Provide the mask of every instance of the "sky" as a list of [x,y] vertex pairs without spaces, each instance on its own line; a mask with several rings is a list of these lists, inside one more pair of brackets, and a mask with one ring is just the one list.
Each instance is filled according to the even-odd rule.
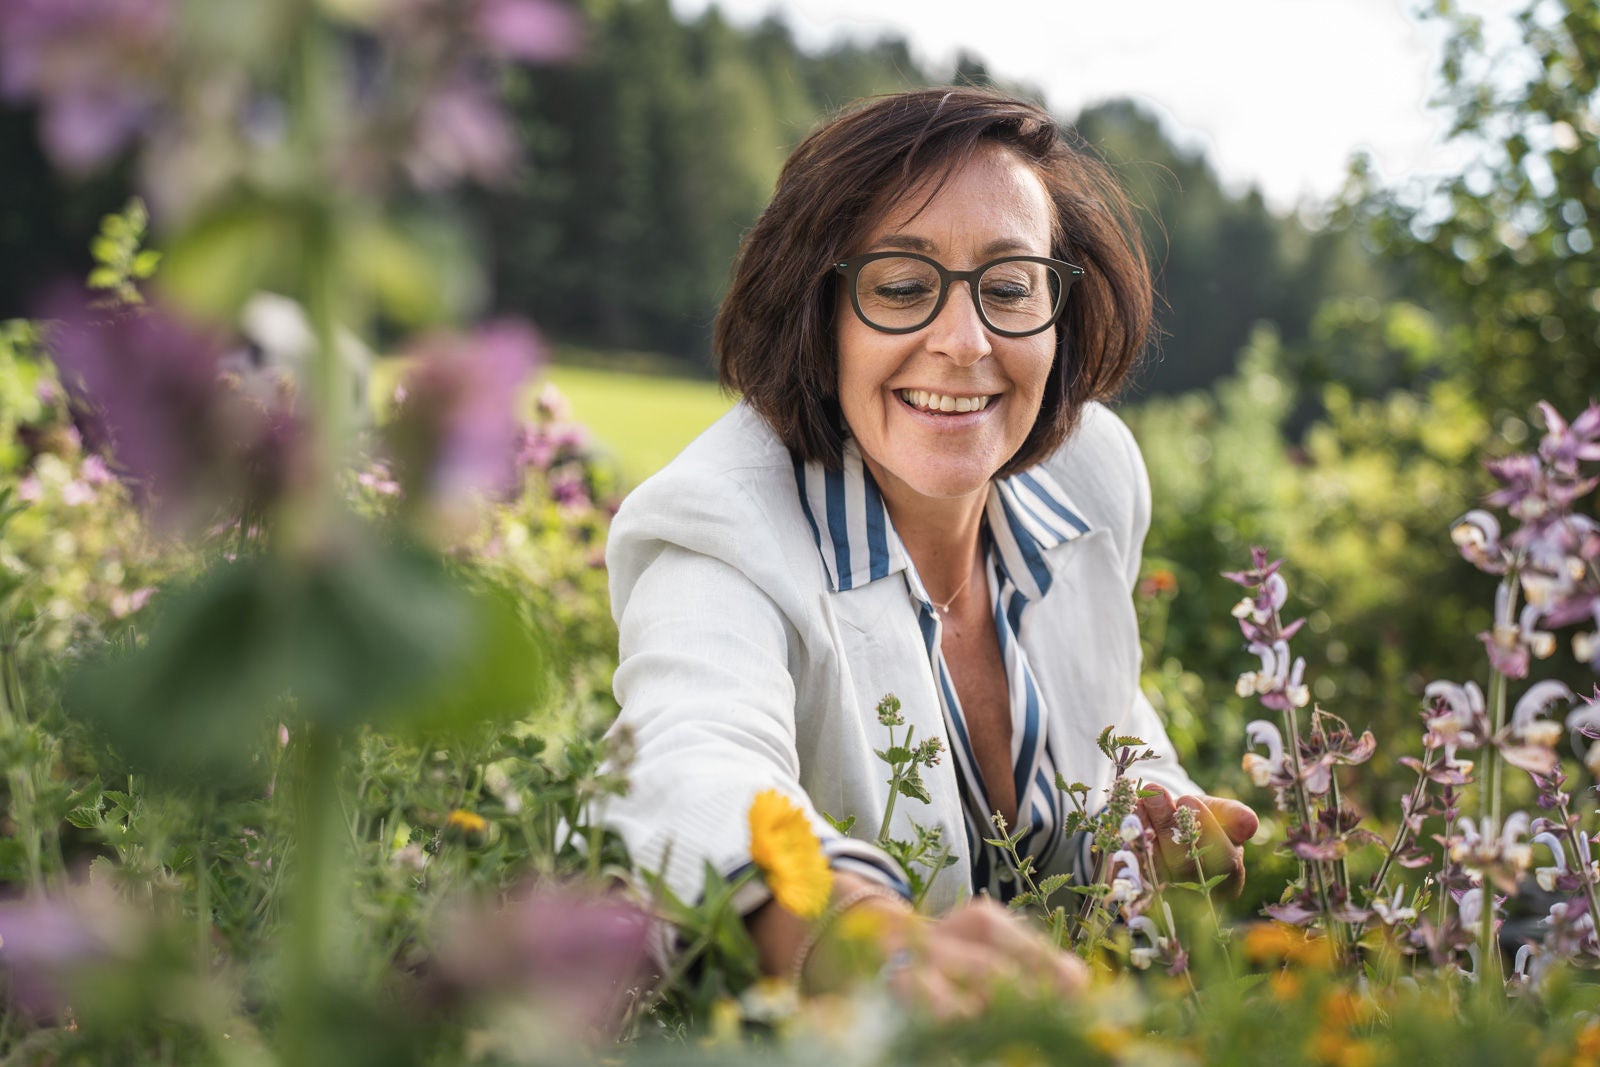
[[[1443,145],[1446,117],[1429,103],[1439,91],[1435,77],[1442,30],[1408,14],[1423,0],[987,0],[896,0],[671,0],[679,14],[696,16],[713,2],[736,24],[752,24],[771,12],[780,12],[803,46],[822,47],[844,38],[869,40],[889,34],[906,37],[917,59],[933,69],[950,69],[961,48],[978,56],[993,76],[1038,87],[1052,108],[1064,116],[1111,97],[1131,97],[1159,115],[1178,144],[1203,150],[1234,193],[1256,184],[1277,210],[1310,209],[1339,192],[1352,153],[1364,148],[1385,180],[1446,172],[1463,164],[1463,153]],[[1468,0],[1467,9],[1501,21],[1516,7],[1511,0]]]

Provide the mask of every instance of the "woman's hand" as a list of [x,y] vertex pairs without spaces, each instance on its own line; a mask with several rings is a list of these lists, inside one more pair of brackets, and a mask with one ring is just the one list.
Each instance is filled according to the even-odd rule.
[[1145,788],[1155,793],[1140,800],[1138,812],[1145,825],[1156,834],[1156,860],[1166,876],[1178,880],[1193,880],[1198,873],[1189,845],[1180,845],[1174,839],[1178,808],[1193,810],[1200,831],[1199,848],[1204,875],[1208,878],[1221,874],[1227,875],[1217,888],[1226,897],[1237,897],[1244,887],[1245,877],[1242,845],[1255,834],[1260,822],[1253,810],[1235,799],[1209,796],[1182,796],[1175,801],[1164,787],[1147,783]]
[[1073,996],[1088,984],[1088,968],[1075,954],[1058,948],[997,902],[985,896],[970,900],[936,921],[915,920],[882,946],[889,950],[888,986],[901,1000],[925,1007],[935,1018],[967,1018],[982,1012],[996,991],[1003,988],[1030,990],[1053,996]]
[[[1008,987],[1039,988],[1052,996],[1072,996],[1087,985],[1088,967],[1073,954],[1057,948],[1004,907],[987,897],[974,898],[937,920],[914,915],[902,905],[869,896],[837,918],[804,967],[808,988],[827,988],[850,977],[846,959],[860,959],[855,953],[840,949],[834,938],[842,929],[871,931],[873,967],[881,965],[889,988],[900,1000],[923,1007],[938,1018],[968,1017],[981,1011],[998,989]],[[789,975],[809,927],[771,901],[749,917],[749,926],[765,972]],[[839,872],[835,880],[835,899],[842,899],[867,882],[856,876]]]

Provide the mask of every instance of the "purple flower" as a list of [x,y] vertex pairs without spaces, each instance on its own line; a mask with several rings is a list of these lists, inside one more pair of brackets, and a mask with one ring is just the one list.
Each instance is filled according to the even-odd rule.
[[474,19],[474,31],[487,50],[500,56],[536,63],[560,61],[572,58],[583,48],[585,34],[583,21],[573,8],[556,0],[480,0]]
[[570,1027],[575,1038],[605,1031],[618,1024],[631,993],[649,978],[654,921],[647,912],[620,897],[570,887],[545,885],[526,890],[496,912],[460,912],[438,941],[437,974],[444,994],[452,1000],[497,997],[541,1007],[551,1020]]
[[1549,402],[1540,401],[1538,406],[1544,417],[1547,431],[1540,443],[1539,453],[1551,469],[1562,475],[1576,476],[1578,462],[1600,460],[1600,404],[1593,403],[1569,425]]
[[1501,531],[1499,523],[1493,514],[1481,509],[1475,509],[1468,512],[1453,524],[1450,531],[1452,540],[1459,548],[1464,558],[1480,569],[1493,574],[1503,574],[1509,561],[1509,552],[1501,543]]
[[[228,385],[219,374],[220,340],[155,305],[110,313],[93,307],[75,290],[60,289],[46,302],[43,316],[50,320],[46,341],[65,384],[77,401],[91,442],[107,445],[117,468],[148,508],[164,521],[193,518],[222,498],[243,498],[247,508],[262,511],[304,477],[306,432],[287,395],[254,402]],[[104,472],[87,468],[85,480]]]
[[71,897],[48,897],[0,903],[0,965],[8,975],[11,1001],[24,1012],[41,1017],[55,1016],[65,1009],[65,984],[76,970],[125,950],[135,926],[109,893],[85,891]]
[[217,372],[220,347],[212,338],[155,307],[113,315],[93,309],[78,293],[60,290],[46,303],[42,316],[51,321],[46,339],[64,383],[86,411],[90,440],[106,439],[119,469],[135,486],[165,508],[185,504],[208,477],[216,441],[225,434],[224,389]]
[[592,503],[587,484],[581,472],[567,468],[554,473],[549,480],[549,489],[551,497],[556,503],[570,507],[587,507]]
[[516,461],[521,428],[516,412],[519,387],[543,359],[543,344],[530,325],[509,319],[485,327],[473,336],[438,336],[423,342],[405,385],[406,397],[389,429],[396,474],[408,498],[430,495],[450,506],[477,494],[507,495],[516,487]]
[[434,190],[468,178],[485,185],[494,185],[509,178],[517,160],[516,135],[511,122],[492,90],[475,77],[463,72],[439,85],[424,99],[416,118],[412,146],[405,160],[406,169],[418,186]]
[[154,113],[165,45],[172,39],[174,11],[170,0],[9,0],[0,7],[0,96],[12,101],[38,101],[41,117],[41,140],[46,151],[61,168],[78,173],[90,172],[112,159],[148,124]]

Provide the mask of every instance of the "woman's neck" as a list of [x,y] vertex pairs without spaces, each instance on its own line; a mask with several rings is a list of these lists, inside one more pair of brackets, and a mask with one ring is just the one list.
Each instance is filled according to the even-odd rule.
[[896,532],[907,551],[928,594],[943,610],[969,587],[978,561],[978,550],[988,490],[965,497],[945,499],[927,497],[900,486],[885,486],[880,482],[880,489]]

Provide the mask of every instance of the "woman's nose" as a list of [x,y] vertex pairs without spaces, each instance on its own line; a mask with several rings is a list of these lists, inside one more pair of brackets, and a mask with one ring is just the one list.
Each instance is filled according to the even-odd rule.
[[926,342],[930,350],[945,355],[961,366],[970,365],[989,355],[992,350],[990,335],[979,315],[971,283],[960,282],[952,284],[944,306],[927,328]]

